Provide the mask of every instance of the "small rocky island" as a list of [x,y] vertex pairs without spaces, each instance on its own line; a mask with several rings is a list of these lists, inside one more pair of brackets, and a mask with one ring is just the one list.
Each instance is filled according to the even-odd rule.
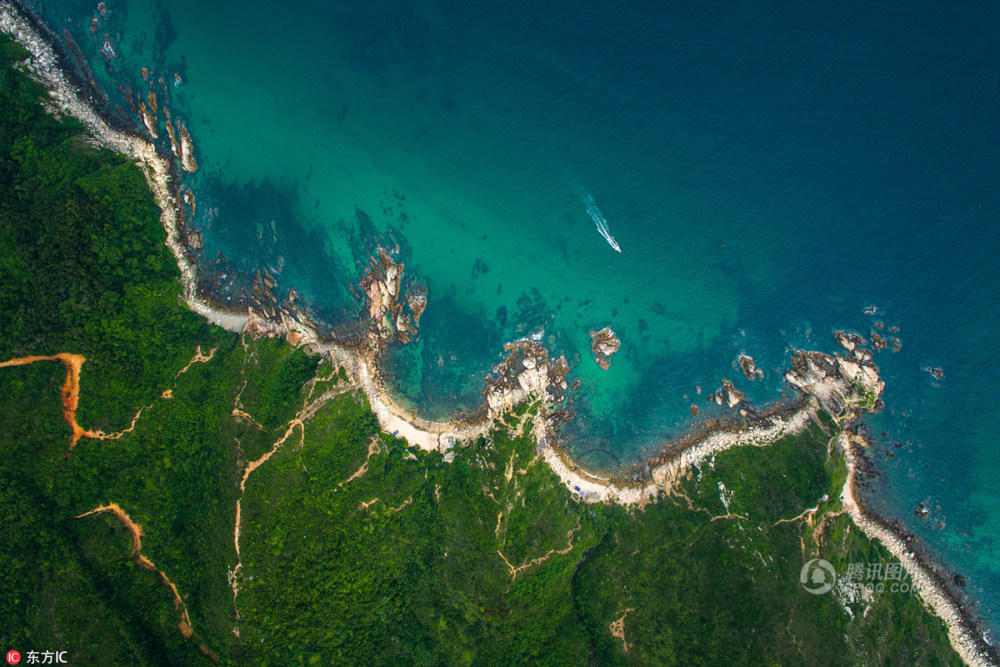
[[758,369],[753,358],[745,353],[741,353],[738,358],[737,362],[743,373],[750,381],[754,381],[757,379],[762,379],[764,375],[762,370]]
[[589,332],[592,341],[591,348],[596,363],[603,369],[608,371],[610,364],[610,357],[616,353],[620,347],[620,341],[614,331],[609,327],[605,327],[598,330],[592,330]]

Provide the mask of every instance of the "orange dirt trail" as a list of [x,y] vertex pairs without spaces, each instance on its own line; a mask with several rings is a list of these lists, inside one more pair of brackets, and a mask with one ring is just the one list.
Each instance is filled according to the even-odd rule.
[[74,448],[80,438],[92,435],[76,422],[76,413],[79,397],[79,380],[81,367],[86,360],[83,355],[68,353],[60,353],[55,355],[45,356],[29,356],[11,359],[0,363],[0,368],[7,367],[29,365],[39,361],[60,361],[66,367],[66,375],[61,394],[64,416],[72,431],[69,447],[70,451]]
[[99,507],[72,518],[79,519],[106,512],[114,514],[130,533],[133,541],[131,556],[140,567],[159,576],[164,585],[168,587],[172,594],[174,605],[180,615],[178,629],[185,638],[191,638],[193,630],[186,606],[177,588],[162,571],[158,570],[151,560],[141,554],[143,530],[141,525],[136,522],[116,503],[110,503]]
[[[67,458],[81,437],[100,439],[118,439],[131,432],[146,406],[138,411],[127,429],[117,433],[107,434],[103,432],[85,429],[76,422],[76,413],[79,399],[81,366],[87,359],[81,354],[59,353],[54,355],[42,356],[33,355],[11,359],[0,363],[0,368],[29,365],[41,361],[59,361],[66,367],[66,375],[61,392],[63,414],[72,431]],[[106,512],[113,513],[131,534],[133,545],[130,555],[140,567],[157,575],[165,586],[171,591],[174,605],[180,616],[177,628],[186,639],[193,636],[193,627],[185,604],[175,584],[145,556],[141,554],[143,530],[142,526],[134,521],[117,503],[109,503],[73,518],[79,519]],[[199,345],[192,360],[175,375],[175,380],[195,363],[206,363],[212,359],[216,350],[212,349],[208,355],[204,355]],[[199,650],[212,660],[218,661],[217,657],[205,646],[198,644]],[[172,398],[172,392],[169,388],[163,393],[163,398]]]
[[[0,363],[0,368],[29,365],[39,361],[60,361],[66,367],[66,374],[61,393],[64,417],[72,431],[67,453],[67,459],[81,437],[104,440],[117,440],[132,432],[143,411],[150,408],[152,404],[140,408],[133,418],[128,428],[114,433],[106,433],[100,430],[84,429],[76,420],[76,414],[79,398],[81,368],[86,359],[83,355],[70,353],[59,353],[54,355],[44,356],[33,355],[11,359]],[[215,347],[206,355],[202,353],[201,347],[197,346],[195,354],[185,367],[175,374],[175,380],[189,369],[194,363],[206,363],[212,360],[216,351]],[[172,389],[166,389],[160,398],[172,398]]]

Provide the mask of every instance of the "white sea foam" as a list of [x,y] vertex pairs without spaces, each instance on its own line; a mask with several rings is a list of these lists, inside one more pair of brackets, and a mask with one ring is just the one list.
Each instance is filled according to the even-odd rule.
[[620,253],[622,252],[620,246],[610,233],[607,220],[597,205],[592,195],[581,188],[577,193],[586,208],[588,214],[594,222],[598,232],[614,250]]

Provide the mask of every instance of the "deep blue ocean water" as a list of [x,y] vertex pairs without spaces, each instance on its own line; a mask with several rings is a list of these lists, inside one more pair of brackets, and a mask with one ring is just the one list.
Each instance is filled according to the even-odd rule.
[[[1000,49],[1000,5],[978,3],[696,3],[689,7],[552,2],[539,6],[465,2],[256,2],[111,0],[95,34],[88,31],[96,2],[34,2],[53,27],[72,31],[113,100],[122,81],[143,92],[142,65],[164,76],[173,115],[184,119],[198,147],[199,173],[184,180],[196,193],[208,258],[221,251],[237,268],[280,267],[279,285],[295,288],[333,323],[358,312],[347,286],[361,278],[355,256],[360,218],[406,242],[407,268],[430,288],[421,338],[387,359],[402,398],[433,418],[477,404],[484,374],[502,357],[502,342],[544,326],[547,344],[569,358],[581,386],[574,397],[578,418],[566,428],[571,449],[594,466],[630,461],[691,427],[690,403],[713,415],[703,397],[727,377],[759,404],[778,400],[791,347],[834,351],[833,329],[848,328],[867,335],[877,320],[898,329],[903,349],[875,356],[887,383],[885,412],[867,420],[879,439],[879,504],[922,536],[946,563],[965,574],[986,618],[1000,622],[1000,491],[996,400],[1000,265]],[[613,325],[624,345],[605,372],[590,359],[588,329]],[[590,194],[622,249],[619,255],[597,233],[580,194]],[[734,365],[739,352],[752,354],[767,377],[750,385]],[[118,54],[107,72],[98,51],[106,35]],[[923,500],[935,509],[924,521],[911,512]],[[921,369],[942,367],[941,381]]]

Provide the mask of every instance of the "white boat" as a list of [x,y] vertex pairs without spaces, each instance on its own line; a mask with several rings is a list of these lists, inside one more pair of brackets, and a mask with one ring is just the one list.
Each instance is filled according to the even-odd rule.
[[618,243],[610,233],[607,221],[598,207],[590,194],[585,192],[581,195],[581,199],[587,208],[587,212],[595,223],[598,232],[614,250],[620,253],[622,252]]
[[604,225],[598,224],[597,226],[597,230],[601,235],[614,250],[620,253],[622,252],[620,246],[614,238],[609,232],[605,223]]

